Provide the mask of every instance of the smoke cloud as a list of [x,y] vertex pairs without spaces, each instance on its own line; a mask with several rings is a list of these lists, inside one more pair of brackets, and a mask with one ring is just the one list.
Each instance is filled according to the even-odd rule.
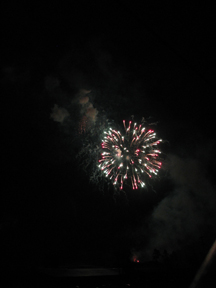
[[89,97],[87,96],[85,96],[91,92],[91,90],[81,89],[80,88],[79,95],[79,104],[81,104],[81,114],[88,119],[86,120],[89,121],[94,122],[96,121],[96,117],[98,113],[97,109],[93,107],[93,105],[90,101]]
[[[79,132],[82,133],[84,132],[92,126],[92,124],[95,124],[97,117],[98,111],[93,105],[90,100],[90,96],[86,96],[92,91],[90,90],[84,89],[80,89],[79,92],[71,102],[72,106],[75,104],[75,105],[79,104],[79,110],[81,121],[80,119],[79,126]],[[54,120],[52,121],[58,122],[62,124],[67,117],[71,116],[67,109],[60,107],[56,104],[55,104],[50,115],[50,118]]]
[[64,123],[62,122],[66,119],[65,118],[69,116],[69,113],[65,108],[59,107],[56,103],[52,109],[52,113],[50,114],[50,118],[57,122]]
[[154,210],[150,218],[149,226],[150,232],[149,245],[145,249],[133,253],[139,257],[147,258],[151,259],[154,248],[162,251],[166,250],[170,253],[175,250],[182,248],[186,245],[191,244],[202,236],[206,229],[210,229],[215,232],[216,222],[215,208],[216,206],[216,194],[214,188],[204,173],[205,169],[198,160],[190,159],[182,159],[174,155],[169,155],[164,167],[169,170],[169,172],[171,179],[175,185],[174,191],[162,200]]

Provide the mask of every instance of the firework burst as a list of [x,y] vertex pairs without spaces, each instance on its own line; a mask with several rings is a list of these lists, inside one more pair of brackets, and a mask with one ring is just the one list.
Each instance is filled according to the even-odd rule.
[[129,123],[127,128],[124,119],[123,123],[125,131],[124,136],[118,131],[111,128],[104,132],[105,135],[101,145],[102,149],[101,157],[99,161],[99,168],[104,172],[105,176],[110,178],[114,184],[122,190],[124,182],[130,180],[133,189],[137,189],[145,186],[144,178],[146,174],[151,178],[152,176],[157,174],[162,164],[159,159],[160,150],[157,149],[157,145],[163,140],[156,140],[156,133],[152,130],[148,130],[140,124],[139,126],[131,121]]

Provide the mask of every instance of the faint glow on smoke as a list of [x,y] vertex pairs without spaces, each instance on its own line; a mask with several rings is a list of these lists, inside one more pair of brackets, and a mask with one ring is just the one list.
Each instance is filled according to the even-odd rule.
[[92,125],[93,124],[96,122],[98,111],[97,109],[92,106],[94,105],[90,102],[90,98],[85,94],[89,94],[91,91],[92,90],[80,89],[78,96],[78,101],[81,106],[81,108],[80,112],[82,116],[79,125],[79,134],[85,133]]
[[84,115],[79,123],[79,134],[85,133],[86,131],[87,121],[87,117],[88,116]]
[[50,118],[54,119],[52,120],[54,121],[62,123],[65,119],[65,118],[69,116],[69,113],[65,108],[59,107],[58,106],[56,103],[54,106],[54,108],[52,108],[52,113],[50,114]]
[[86,115],[91,121],[95,122],[96,121],[96,117],[98,113],[97,109],[92,106],[93,107],[89,107],[86,111]]
[[89,102],[89,97],[87,96],[85,96],[79,99],[79,103],[83,105]]

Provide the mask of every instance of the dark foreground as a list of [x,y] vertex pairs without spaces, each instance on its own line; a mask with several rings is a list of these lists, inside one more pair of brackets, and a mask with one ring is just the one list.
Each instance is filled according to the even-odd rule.
[[[15,288],[22,287],[43,288],[41,287],[54,288],[67,288],[65,287],[76,288],[94,287],[101,288],[113,288],[117,287],[128,288],[132,287],[157,288],[164,287],[171,288],[189,288],[193,280],[194,276],[184,271],[179,271],[178,275],[175,273],[166,273],[162,268],[161,272],[157,269],[147,269],[140,266],[132,269],[130,267],[126,269],[94,267],[70,268],[51,268],[25,269],[11,269],[11,271],[2,271],[0,287],[10,287]],[[209,275],[204,276],[195,288],[211,288],[216,287],[214,272]]]

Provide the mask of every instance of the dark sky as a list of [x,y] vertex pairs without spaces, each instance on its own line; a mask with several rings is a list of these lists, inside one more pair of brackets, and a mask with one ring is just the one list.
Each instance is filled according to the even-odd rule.
[[[89,1],[72,2],[67,5],[60,2],[42,4],[25,1],[20,4],[3,0],[1,33],[2,45],[1,77],[3,106],[3,142],[7,145],[3,153],[6,188],[2,189],[2,205],[1,236],[3,240],[4,258],[8,265],[20,262],[41,265],[53,263],[73,262],[103,263],[121,261],[136,256],[149,261],[155,248],[172,252],[201,241],[204,236],[203,255],[215,237],[216,216],[214,210],[216,201],[214,173],[215,144],[214,129],[216,74],[215,65],[215,26],[214,7],[206,4],[164,3],[157,1],[145,1],[141,4],[112,3],[112,1]],[[95,147],[100,144],[100,132],[106,120],[121,126],[123,118],[129,119],[132,114],[139,122],[143,116],[151,121],[158,121],[156,128],[158,135],[163,139],[164,167],[158,180],[153,181],[147,189],[135,192],[128,188],[122,193],[117,192],[101,179],[89,182],[95,169]],[[80,122],[84,113],[77,100],[87,89],[90,103],[97,112],[97,123],[90,124],[91,132],[79,133]],[[54,105],[67,117],[61,121],[52,116]],[[84,145],[86,153],[82,160],[76,157]]]

